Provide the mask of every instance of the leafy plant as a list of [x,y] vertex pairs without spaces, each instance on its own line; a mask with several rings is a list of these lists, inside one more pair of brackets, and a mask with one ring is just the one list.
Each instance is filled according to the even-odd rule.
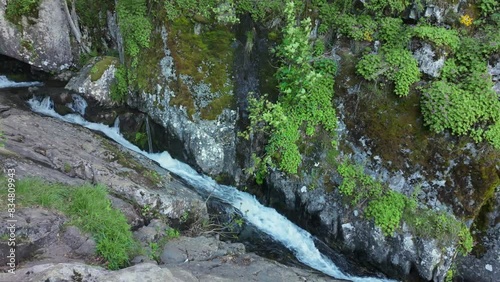
[[5,16],[7,20],[15,24],[21,25],[20,23],[22,16],[38,17],[38,9],[40,0],[9,0],[6,5]]
[[281,61],[281,65],[276,74],[279,84],[280,97],[275,104],[265,100],[265,96],[260,99],[250,99],[250,119],[251,123],[249,130],[254,131],[269,132],[269,141],[265,149],[265,156],[261,158],[254,158],[254,163],[259,166],[251,172],[257,172],[259,182],[263,181],[263,174],[267,169],[267,165],[274,166],[276,162],[278,167],[287,173],[296,174],[301,161],[301,155],[298,145],[303,134],[311,137],[320,125],[331,134],[336,127],[337,121],[332,103],[333,93],[333,77],[336,71],[336,65],[331,59],[320,57],[314,58],[314,51],[309,41],[309,34],[311,30],[311,22],[309,18],[304,19],[297,26],[295,18],[296,11],[294,2],[288,2],[285,11],[287,22],[282,44],[277,47],[275,52]]
[[435,44],[436,46],[440,47],[447,46],[451,51],[455,51],[459,48],[460,40],[459,35],[457,31],[452,29],[448,29],[441,27],[437,27],[429,25],[417,25],[413,30],[414,35],[419,38],[427,40]]

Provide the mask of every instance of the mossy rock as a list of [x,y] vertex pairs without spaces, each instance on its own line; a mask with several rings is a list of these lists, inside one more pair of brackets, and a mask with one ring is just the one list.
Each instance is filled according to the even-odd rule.
[[201,109],[201,116],[203,119],[210,120],[215,120],[222,113],[224,109],[229,108],[233,108],[235,104],[235,100],[233,95],[228,94],[224,94],[224,95],[213,100],[208,106]]
[[[206,25],[200,35],[194,33],[194,27],[195,23],[186,17],[177,18],[168,28],[169,32],[168,42],[168,46],[171,51],[177,73],[177,80],[169,83],[169,85],[175,92],[175,96],[170,101],[170,106],[180,106],[185,107],[189,118],[192,118],[195,113],[200,112],[201,119],[215,120],[222,112],[226,108],[233,108],[235,104],[234,98],[232,93],[233,87],[231,75],[234,55],[234,49],[232,45],[234,39],[234,35],[227,27],[216,25]],[[213,96],[207,105],[199,108],[196,104],[194,90],[194,86],[202,83],[208,85]]]
[[117,65],[119,62],[117,58],[108,56],[105,56],[105,57],[96,63],[95,63],[90,72],[91,76],[91,81],[94,82],[100,79],[106,70],[112,65]]

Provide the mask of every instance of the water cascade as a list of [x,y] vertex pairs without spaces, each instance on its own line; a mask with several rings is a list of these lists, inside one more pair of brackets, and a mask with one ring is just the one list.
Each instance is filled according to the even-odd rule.
[[188,165],[172,158],[167,152],[157,153],[146,153],[125,139],[120,133],[117,121],[113,127],[101,124],[86,121],[82,116],[76,114],[60,115],[55,112],[53,102],[47,97],[40,101],[35,98],[28,101],[33,111],[71,123],[81,125],[92,130],[100,131],[121,145],[146,157],[157,162],[162,167],[181,177],[202,195],[215,197],[229,204],[238,209],[246,220],[292,251],[299,261],[334,278],[343,279],[359,282],[390,281],[386,279],[367,277],[355,277],[344,273],[328,258],[321,253],[315,246],[313,236],[293,223],[273,209],[260,204],[255,197],[247,193],[240,191],[233,187],[221,185],[209,177],[198,173]]
[[33,82],[16,82],[9,80],[6,76],[0,75],[0,89],[3,88],[11,88],[24,87],[39,86],[43,85],[43,83],[35,81]]

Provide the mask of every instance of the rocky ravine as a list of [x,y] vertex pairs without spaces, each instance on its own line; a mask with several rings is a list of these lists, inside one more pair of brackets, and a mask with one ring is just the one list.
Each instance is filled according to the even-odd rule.
[[[0,149],[0,169],[15,169],[17,178],[35,176],[50,181],[76,185],[86,181],[105,184],[110,190],[113,206],[123,211],[132,227],[136,238],[145,246],[164,236],[160,230],[167,228],[166,221],[173,222],[187,212],[192,218],[208,218],[205,203],[199,196],[154,163],[134,153],[120,149],[114,144],[89,130],[61,122],[52,118],[39,116],[26,109],[21,100],[16,100],[14,95],[3,91],[0,96],[0,124],[6,138],[4,148]],[[95,264],[95,242],[87,235],[83,234],[75,227],[62,226],[69,220],[58,212],[35,208],[21,208],[16,213],[18,220],[17,236],[24,239],[18,245],[19,265],[15,275],[0,273],[0,281],[166,281],[333,281],[327,277],[301,269],[285,266],[246,252],[244,246],[237,243],[224,243],[213,237],[183,237],[169,241],[164,247],[157,262],[143,256],[136,257],[132,262],[133,266],[117,271],[109,271]],[[145,207],[152,207],[157,210],[157,218],[147,218],[146,222],[139,211]],[[6,242],[0,242],[1,259],[6,258]],[[2,222],[7,216],[6,211],[0,211]],[[8,231],[2,230],[0,235]]]

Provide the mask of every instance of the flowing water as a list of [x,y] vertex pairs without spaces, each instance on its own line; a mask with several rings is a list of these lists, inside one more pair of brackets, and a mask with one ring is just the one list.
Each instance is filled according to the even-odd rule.
[[24,87],[39,86],[43,85],[43,83],[35,81],[33,82],[16,82],[9,80],[6,76],[0,75],[0,88],[13,88]]
[[[157,153],[147,153],[125,139],[119,131],[119,120],[116,121],[113,127],[87,121],[83,117],[87,105],[84,99],[75,94],[72,104],[67,106],[82,115],[72,114],[62,116],[54,111],[54,105],[50,98],[46,97],[42,100],[34,98],[28,101],[33,111],[67,122],[80,125],[93,130],[100,131],[121,145],[154,161],[164,168],[181,177],[201,194],[206,197],[208,196],[215,197],[239,210],[244,218],[251,224],[293,252],[297,259],[308,266],[335,278],[361,282],[382,281],[392,281],[386,279],[371,277],[360,277],[352,276],[342,272],[333,262],[316,248],[313,236],[309,233],[291,222],[275,210],[260,204],[255,197],[230,186],[220,185],[209,177],[198,173],[188,165],[172,158],[167,152]],[[0,76],[0,88],[25,87],[42,85],[40,82],[12,82],[4,76]]]
[[240,191],[233,187],[218,184],[213,179],[198,173],[188,165],[174,159],[166,152],[152,154],[143,151],[126,140],[119,131],[117,123],[112,127],[87,121],[79,115],[73,114],[62,116],[55,112],[53,102],[47,97],[40,101],[35,98],[28,101],[33,111],[71,123],[81,125],[92,130],[100,131],[124,147],[141,154],[154,161],[164,168],[178,175],[195,188],[200,194],[217,198],[231,205],[240,211],[247,221],[282,244],[293,252],[299,261],[311,267],[335,278],[356,281],[391,281],[385,279],[366,277],[354,277],[344,273],[328,258],[322,254],[315,246],[313,236],[293,223],[273,209],[261,205],[254,196]]

